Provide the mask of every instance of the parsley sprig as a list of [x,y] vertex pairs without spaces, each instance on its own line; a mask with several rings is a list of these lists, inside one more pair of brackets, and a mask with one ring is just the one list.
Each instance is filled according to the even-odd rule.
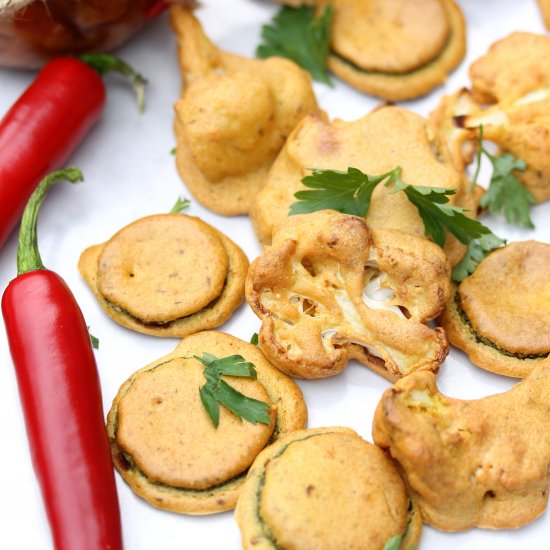
[[207,382],[199,390],[201,401],[215,428],[219,426],[219,404],[223,405],[236,415],[254,424],[258,423],[270,424],[271,420],[268,412],[270,407],[267,403],[248,397],[236,390],[221,378],[222,375],[257,379],[256,366],[239,355],[234,355],[223,358],[219,358],[203,351],[203,357],[193,356],[206,367],[203,372]]
[[178,197],[175,203],[170,211],[170,213],[179,213],[186,209],[190,206],[191,202],[186,198]]
[[316,18],[314,8],[306,6],[294,8],[284,5],[275,16],[270,24],[263,26],[261,34],[263,42],[256,50],[256,57],[263,58],[274,56],[278,56],[290,59],[311,73],[312,77],[316,80],[327,84],[331,84],[326,66],[326,62],[330,46],[330,28],[333,11],[332,5],[328,5],[320,16]]
[[536,199],[532,194],[520,181],[514,171],[524,172],[527,166],[525,161],[509,153],[498,155],[493,155],[484,148],[482,143],[483,137],[483,126],[480,126],[476,156],[477,164],[476,172],[472,182],[472,187],[476,184],[480,169],[482,155],[486,156],[491,162],[493,169],[492,175],[488,189],[481,199],[480,203],[483,208],[487,208],[492,213],[503,214],[509,224],[530,228],[535,227],[530,216],[530,205],[535,203]]
[[393,186],[392,193],[404,192],[410,202],[416,207],[424,225],[425,235],[432,238],[434,242],[443,248],[446,241],[446,231],[452,234],[462,243],[469,246],[466,256],[453,272],[453,279],[458,281],[471,272],[487,252],[502,245],[504,241],[493,234],[489,228],[465,214],[466,209],[449,204],[449,197],[455,194],[457,190],[451,189],[407,184],[401,180],[400,166],[382,175],[370,176],[355,168],[349,167],[347,171],[312,169],[312,174],[304,177],[301,181],[309,189],[298,191],[294,196],[299,200],[290,206],[289,215],[303,214],[325,209],[332,209],[340,212],[365,217],[370,206],[372,194],[377,185],[384,181],[387,188]]
[[347,171],[312,169],[312,174],[303,178],[302,183],[311,190],[298,191],[294,196],[299,200],[291,205],[289,215],[308,213],[325,209],[332,209],[349,214],[364,217],[368,211],[373,191],[378,184],[388,178],[388,184],[394,183],[399,179],[400,167],[379,176],[370,176],[355,168],[349,167]]
[[455,194],[457,190],[444,188],[423,186],[409,185],[398,179],[395,184],[393,192],[403,191],[411,203],[415,205],[424,224],[425,235],[431,237],[434,242],[443,248],[446,241],[445,229],[455,236],[462,244],[468,244],[473,239],[477,239],[486,234],[491,234],[491,230],[478,221],[465,215],[466,209],[448,204],[450,196]]
[[473,240],[469,243],[467,251],[463,258],[452,270],[452,280],[459,282],[472,273],[478,265],[490,251],[500,247],[507,241],[491,233],[484,235],[477,240]]

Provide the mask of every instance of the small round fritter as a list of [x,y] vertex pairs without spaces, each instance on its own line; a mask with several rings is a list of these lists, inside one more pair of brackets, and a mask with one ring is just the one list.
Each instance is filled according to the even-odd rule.
[[[309,174],[312,168],[346,171],[351,166],[371,176],[381,175],[398,167],[402,168],[401,179],[408,184],[456,189],[456,194],[451,196],[449,204],[465,207],[474,215],[477,210],[477,197],[470,190],[464,175],[456,170],[446,145],[436,129],[420,115],[399,107],[387,106],[375,110],[358,120],[349,122],[336,119],[330,123],[317,116],[307,116],[291,135],[274,165],[264,186],[258,195],[250,214],[258,238],[262,244],[270,244],[272,229],[287,217],[291,204],[297,201],[293,194],[304,189],[301,179]],[[381,183],[374,191],[366,218],[372,228],[394,228],[420,236],[425,234],[424,225],[415,206],[409,201],[404,193],[393,193]],[[459,263],[467,248],[448,233],[445,250],[452,264]]]
[[171,10],[171,21],[179,43],[179,58],[184,80],[182,97],[175,105],[176,163],[179,173],[193,196],[206,207],[220,214],[233,215],[247,213],[254,198],[267,176],[268,171],[289,134],[308,112],[319,112],[309,74],[289,60],[275,57],[264,60],[249,59],[218,50],[206,37],[198,21],[191,12],[175,4]]
[[[176,357],[134,377],[131,385],[118,403],[116,440],[119,447],[132,458],[134,464],[149,481],[176,487],[203,490],[224,482],[238,475],[250,465],[252,457],[256,456],[265,446],[273,431],[275,414],[271,408],[272,421],[270,425],[243,422],[224,407],[220,410],[220,421],[224,430],[215,430],[210,419],[203,411],[198,388],[204,385],[203,366],[197,359]],[[246,379],[231,380],[231,386],[248,397],[273,405],[263,385],[256,380]]]
[[[328,59],[328,67],[339,77],[361,91],[392,101],[402,101],[424,95],[445,81],[448,75],[464,58],[466,46],[464,20],[458,4],[451,0],[362,0],[332,0],[335,5],[333,32],[331,43],[332,49]],[[328,4],[325,0],[319,6]]]
[[[223,511],[234,507],[247,470],[260,451],[270,442],[290,431],[303,428],[307,418],[307,411],[299,388],[270,364],[256,347],[223,333],[201,332],[184,339],[173,352],[138,371],[123,384],[114,400],[108,416],[107,426],[115,466],[134,492],[158,508],[189,514],[205,514]],[[204,352],[220,358],[238,354],[256,366],[257,379],[224,376],[224,380],[240,393],[270,405],[271,424],[253,424],[238,417],[220,404],[219,425],[215,428],[202,403],[199,390],[206,382],[203,372],[204,365],[192,356],[202,357]]]
[[198,218],[177,214],[144,217],[123,228],[104,244],[98,259],[97,289],[107,301],[145,323],[166,323],[201,310],[220,294],[225,283],[228,267],[228,257],[216,230]]
[[429,372],[417,372],[399,381],[384,393],[376,411],[373,426],[373,437],[376,444],[390,452],[406,477],[414,500],[418,504],[424,522],[444,531],[455,531],[473,528],[506,529],[521,527],[542,514],[546,508],[550,483],[550,433],[548,429],[550,394],[550,359],[539,363],[525,379],[509,391],[472,401],[449,398],[438,391],[435,375]]
[[533,241],[513,243],[491,253],[481,262],[473,274],[463,280],[457,288],[454,299],[448,303],[440,320],[448,335],[450,342],[464,351],[476,365],[490,371],[514,377],[524,377],[550,354],[550,249],[550,245]]
[[[355,65],[366,71],[389,73],[406,73],[414,70],[438,57],[450,36],[451,31],[449,19],[443,2],[438,0],[330,0],[334,10],[332,29],[331,46],[333,54],[350,61]],[[327,2],[320,2],[320,10],[324,9]],[[431,32],[425,32],[428,27]]]
[[181,214],[160,214],[140,219],[119,231],[113,238],[105,243],[89,247],[82,254],[79,261],[79,270],[101,306],[112,319],[123,326],[149,335],[182,338],[192,333],[218,326],[227,320],[244,298],[244,283],[248,267],[248,260],[240,248],[224,235],[199,219]]
[[288,435],[264,450],[255,460],[244,485],[235,513],[242,535],[242,545],[245,550],[274,550],[280,548],[331,550],[338,548],[381,550],[391,538],[404,535],[400,548],[405,549],[416,545],[420,535],[422,522],[411,503],[406,486],[392,462],[379,448],[364,440],[352,429],[335,427],[296,431]]
[[262,322],[258,343],[268,359],[286,374],[304,378],[321,378],[338,374],[352,357],[391,381],[418,369],[437,370],[449,351],[447,340],[443,329],[434,330],[423,324],[437,316],[450,296],[450,265],[443,252],[438,246],[424,239],[395,230],[371,230],[363,219],[329,210],[309,214],[291,216],[274,232],[273,243],[251,264],[246,281],[246,300]]

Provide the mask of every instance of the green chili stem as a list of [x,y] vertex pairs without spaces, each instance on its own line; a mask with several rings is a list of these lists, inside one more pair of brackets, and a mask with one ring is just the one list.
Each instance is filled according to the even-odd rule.
[[143,111],[144,106],[145,88],[147,81],[142,75],[137,72],[127,63],[121,59],[111,54],[103,53],[92,53],[79,56],[82,61],[98,72],[101,76],[109,72],[116,72],[129,78],[137,98],[137,102],[139,111]]
[[30,197],[23,214],[21,222],[17,254],[17,264],[18,276],[28,272],[41,269],[45,269],[40,256],[37,240],[37,224],[38,214],[45,197],[49,189],[56,183],[60,181],[67,180],[72,183],[76,183],[83,180],[82,172],[77,167],[69,167],[52,172],[44,177],[38,185]]

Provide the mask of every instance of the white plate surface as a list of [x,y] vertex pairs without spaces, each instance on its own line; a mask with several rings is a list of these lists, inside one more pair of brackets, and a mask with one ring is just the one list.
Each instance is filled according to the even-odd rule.
[[[121,227],[142,216],[169,210],[180,193],[190,197],[179,179],[170,152],[175,143],[172,131],[172,105],[178,97],[180,85],[174,40],[163,16],[117,53],[149,77],[146,113],[138,115],[130,90],[117,77],[107,77],[108,104],[99,123],[71,159],[71,163],[81,167],[87,181],[75,187],[63,183],[51,192],[40,215],[39,238],[44,264],[61,274],[74,292],[94,335],[100,339],[100,348],[96,354],[103,389],[104,409],[108,408],[121,383],[135,370],[172,350],[178,341],[146,336],[124,329],[107,318],[78,274],[77,260],[84,247],[107,239]],[[0,327],[0,549],[52,549],[50,534],[30,460],[15,378],[3,324]],[[231,512],[208,517],[189,517],[158,511],[135,496],[117,474],[125,547],[129,550],[240,549],[240,534]],[[346,425],[371,441],[371,423],[375,406],[389,383],[362,366],[353,362],[339,376],[319,381],[299,382],[308,404],[311,427]],[[441,94],[469,84],[467,68],[494,41],[516,30],[545,32],[534,0],[460,0],[468,26],[468,57],[444,85],[425,98],[403,105],[425,116],[435,107]],[[204,0],[198,14],[209,36],[224,49],[251,56],[259,40],[260,27],[277,9],[270,2],[257,0]],[[504,550],[550,547],[550,513],[518,530],[491,531],[475,529],[462,533],[443,533],[426,526],[421,541],[421,548]],[[476,398],[510,389],[516,381],[484,372],[472,365],[463,353],[453,350],[440,371],[438,386],[447,394],[459,398]],[[338,80],[333,88],[315,85],[320,104],[331,116],[351,120],[363,116],[379,102],[357,92]],[[189,211],[225,232],[242,247],[252,261],[260,251],[247,217],[224,218],[211,213],[194,201]],[[550,203],[532,208],[536,231],[513,228],[492,216],[483,220],[498,234],[512,241],[531,239],[550,242]],[[0,70],[0,113],[4,113],[32,80],[33,73]],[[222,328],[227,332],[246,340],[259,328],[259,321],[244,304]],[[0,254],[0,288],[2,292],[15,273],[16,238],[14,234]]]

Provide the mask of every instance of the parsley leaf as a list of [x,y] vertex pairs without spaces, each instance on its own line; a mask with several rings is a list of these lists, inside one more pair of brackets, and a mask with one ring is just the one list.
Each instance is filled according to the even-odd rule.
[[174,205],[170,211],[170,213],[179,213],[186,209],[190,206],[191,202],[186,198],[178,197],[178,198]]
[[505,244],[505,240],[500,238],[492,233],[484,235],[478,239],[470,242],[466,253],[462,260],[452,269],[452,280],[456,282],[460,282],[474,271],[477,266],[485,257],[489,252]]
[[254,332],[250,339],[250,343],[253,345],[258,346],[259,337],[258,333]]
[[408,185],[400,179],[401,168],[397,166],[394,170],[378,176],[370,176],[350,166],[346,172],[328,170],[312,169],[312,175],[303,178],[302,183],[311,189],[299,191],[293,195],[300,200],[291,205],[289,215],[308,213],[325,209],[332,209],[340,212],[363,217],[367,214],[374,188],[385,179],[385,187],[393,186],[392,193],[404,192],[411,203],[416,207],[424,225],[425,235],[431,237],[434,242],[443,248],[446,241],[446,231],[450,232],[462,243],[468,245],[468,250],[463,260],[453,269],[453,279],[459,281],[473,271],[477,265],[489,251],[502,245],[505,241],[496,236],[485,226],[478,221],[465,215],[465,208],[447,204],[450,196],[456,193],[455,189],[413,185]]
[[388,183],[394,183],[400,174],[400,167],[379,176],[369,176],[358,169],[349,166],[347,172],[332,170],[313,169],[311,175],[302,178],[302,183],[311,190],[298,191],[294,196],[300,201],[293,203],[290,207],[289,215],[309,213],[325,209],[332,209],[344,213],[364,217],[369,209],[372,194],[376,186],[385,179],[389,178]]
[[491,161],[493,172],[488,189],[481,199],[480,204],[483,208],[487,208],[492,213],[502,213],[509,224],[530,228],[535,227],[530,216],[530,205],[535,203],[536,199],[532,194],[520,181],[514,171],[524,172],[527,166],[524,160],[518,158],[508,153],[500,155],[492,155],[482,145],[484,127],[480,126],[477,154],[477,166],[472,185],[475,185],[480,168],[482,153]]
[[312,77],[316,80],[327,84],[331,84],[326,65],[326,61],[330,46],[330,26],[333,13],[332,5],[328,5],[320,16],[315,18],[314,8],[305,6],[294,8],[287,6],[283,6],[273,19],[270,25],[263,25],[261,35],[264,42],[256,49],[256,57],[263,58],[274,56],[278,56],[290,59],[311,73]]
[[203,357],[193,356],[205,366],[203,373],[207,381],[199,390],[201,401],[215,428],[219,426],[219,402],[238,416],[254,424],[258,423],[270,424],[271,420],[268,412],[270,407],[267,403],[248,397],[234,389],[221,378],[222,375],[242,377],[257,378],[255,366],[239,355],[234,355],[223,358],[219,358],[203,351]]
[[509,224],[530,228],[535,227],[530,216],[530,205],[535,203],[536,199],[532,194],[518,179],[512,170],[525,171],[526,163],[510,154],[505,154],[498,156],[493,156],[485,152],[493,166],[493,172],[488,190],[481,199],[480,203],[482,207],[486,208],[492,213],[502,213]]
[[219,424],[219,411],[218,402],[215,396],[210,387],[207,384],[199,389],[201,401],[215,428],[217,428]]
[[91,344],[93,349],[99,349],[99,339],[90,333],[89,333]]
[[[446,241],[445,230],[450,231],[462,244],[469,244],[472,239],[476,239],[486,234],[491,234],[490,230],[478,221],[465,215],[465,209],[457,206],[448,205],[448,196],[456,193],[455,189],[449,189],[434,187],[408,185],[398,179],[395,184],[393,192],[404,191],[410,202],[415,205],[423,221],[426,235],[431,237],[434,242],[443,248]],[[391,182],[386,183],[387,187]]]

